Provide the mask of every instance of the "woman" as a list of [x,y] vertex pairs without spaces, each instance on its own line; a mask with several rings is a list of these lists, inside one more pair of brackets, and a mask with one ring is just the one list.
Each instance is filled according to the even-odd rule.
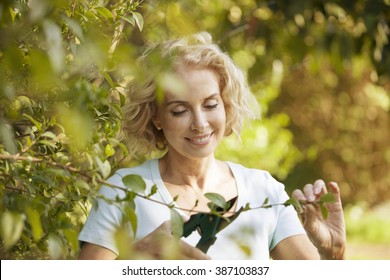
[[[303,227],[292,206],[276,206],[266,209],[259,207],[267,198],[269,204],[284,203],[288,198],[283,186],[270,176],[268,172],[247,168],[238,164],[217,160],[213,154],[224,136],[240,133],[245,118],[250,119],[256,117],[255,99],[251,93],[242,73],[227,55],[211,42],[211,36],[205,32],[191,37],[167,43],[161,47],[161,57],[173,59],[172,67],[176,82],[174,87],[165,87],[162,101],[158,103],[156,82],[152,81],[142,88],[131,90],[125,116],[124,129],[132,151],[162,149],[167,151],[160,159],[149,160],[137,167],[120,169],[107,181],[111,184],[125,188],[121,180],[125,175],[134,174],[141,175],[147,186],[146,194],[156,185],[157,191],[150,197],[161,204],[137,196],[135,200],[138,222],[137,231],[133,233],[130,226],[126,228],[129,236],[135,236],[132,250],[145,253],[152,258],[165,258],[163,242],[174,239],[171,234],[170,210],[166,205],[173,203],[186,221],[195,213],[210,211],[205,193],[218,193],[227,201],[233,201],[229,211],[234,213],[246,205],[256,209],[242,212],[227,226],[218,232],[212,245],[204,252],[195,247],[201,236],[197,230],[178,241],[176,258],[191,259],[288,259],[344,259],[345,227],[339,189],[336,183],[327,184],[330,190],[337,202],[327,205],[329,216],[324,220],[318,207],[308,202],[303,210]],[[116,259],[119,253],[114,234],[121,226],[123,215],[122,207],[99,199],[98,208],[93,208],[79,237],[82,245],[79,259]],[[312,184],[307,184],[302,191],[296,190],[292,194],[298,200],[312,202],[327,192],[327,187],[321,179]],[[110,199],[125,196],[124,192],[116,188],[103,186],[100,191],[101,195]]]

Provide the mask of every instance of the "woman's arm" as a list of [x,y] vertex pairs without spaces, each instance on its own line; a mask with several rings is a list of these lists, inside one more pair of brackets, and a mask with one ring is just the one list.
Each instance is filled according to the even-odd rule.
[[[134,243],[134,247],[135,251],[141,252],[146,255],[150,258],[155,259],[166,259],[166,252],[164,252],[164,246],[173,242],[173,244],[177,245],[175,252],[176,255],[174,257],[178,259],[197,260],[206,260],[210,259],[210,257],[197,248],[192,246],[180,239],[179,240],[175,240],[172,234],[170,221],[165,221],[167,222],[162,223],[159,227],[148,235]],[[173,256],[169,256],[170,258]]]
[[84,243],[81,248],[81,250],[78,259],[81,260],[113,260],[117,258],[117,256],[115,253],[108,249],[98,245],[90,243]]
[[316,248],[310,241],[306,235],[302,234],[301,235],[297,235],[289,237],[285,239],[278,243],[275,247],[270,253],[272,259],[277,260],[308,260],[312,259],[313,260],[320,259],[320,256]]
[[[156,229],[148,235],[133,243],[133,248],[136,258],[138,254],[144,258],[157,259],[163,259],[167,257],[165,252],[167,244],[172,242],[178,245],[175,251],[175,257],[179,259],[201,259],[206,260],[211,258],[205,254],[200,250],[181,240],[174,240],[171,231],[171,225],[169,220],[163,223]],[[89,243],[84,243],[79,254],[79,259],[90,260],[112,260],[117,258],[116,254],[110,250],[101,246]]]

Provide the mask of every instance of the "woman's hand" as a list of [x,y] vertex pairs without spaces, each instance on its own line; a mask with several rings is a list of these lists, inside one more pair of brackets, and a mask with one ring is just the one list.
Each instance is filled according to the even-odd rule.
[[210,259],[210,257],[197,248],[192,246],[180,239],[178,240],[172,235],[171,230],[171,225],[170,221],[165,221],[167,222],[162,223],[159,227],[149,234],[142,239],[134,243],[134,249],[138,252],[146,255],[146,257],[150,257],[153,259],[189,259],[206,260]]
[[313,184],[308,184],[304,186],[303,192],[297,189],[293,191],[292,196],[297,200],[306,202],[301,213],[303,225],[311,241],[317,248],[322,259],[345,259],[346,234],[346,230],[342,205],[339,188],[336,182],[330,182],[328,185],[330,193],[332,193],[335,199],[334,202],[324,204],[328,211],[328,217],[324,220],[321,210],[319,206],[311,203],[319,199],[320,197],[328,192],[326,185],[323,180],[318,180]]

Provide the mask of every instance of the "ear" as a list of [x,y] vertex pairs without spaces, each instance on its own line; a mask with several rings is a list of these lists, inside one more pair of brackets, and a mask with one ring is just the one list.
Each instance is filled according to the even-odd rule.
[[159,131],[163,128],[161,128],[161,124],[158,116],[159,112],[158,111],[158,107],[156,103],[154,103],[152,109],[152,121],[157,130]]
[[156,128],[156,129],[160,131],[162,129],[161,126],[160,121],[155,117],[153,117],[152,120],[153,123]]

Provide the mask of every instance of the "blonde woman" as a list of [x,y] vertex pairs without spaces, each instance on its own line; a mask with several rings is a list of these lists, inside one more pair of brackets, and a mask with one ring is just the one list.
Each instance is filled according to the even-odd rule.
[[[257,103],[246,82],[243,74],[228,55],[222,52],[212,41],[209,33],[201,33],[190,37],[168,42],[159,46],[160,56],[173,60],[172,69],[179,86],[172,88],[164,88],[163,101],[157,102],[157,83],[152,79],[140,87],[130,88],[123,128],[127,143],[133,153],[148,153],[156,149],[166,151],[161,158],[149,160],[137,167],[120,169],[108,181],[112,184],[126,188],[121,179],[126,175],[135,174],[143,177],[149,192],[154,185],[158,188],[151,198],[162,203],[158,203],[139,197],[135,198],[136,212],[138,219],[137,231],[133,232],[130,225],[126,226],[130,238],[134,238],[133,249],[157,260],[164,257],[161,238],[171,240],[170,209],[164,205],[174,203],[184,220],[189,220],[195,214],[210,211],[205,193],[218,193],[227,201],[231,201],[230,214],[249,204],[253,208],[260,207],[267,197],[270,204],[284,203],[288,198],[283,185],[278,182],[266,171],[250,169],[236,163],[221,161],[215,158],[214,153],[223,138],[233,133],[239,135],[245,119],[251,120],[257,116]],[[277,206],[268,209],[260,208],[240,213],[231,223],[217,233],[215,239],[206,251],[199,250],[196,246],[202,236],[197,230],[177,242],[177,258],[194,259],[343,259],[346,240],[343,213],[339,189],[336,183],[325,184],[321,179],[312,184],[307,184],[303,189],[294,191],[292,196],[303,201],[313,202],[328,191],[334,194],[336,202],[328,205],[329,217],[323,220],[320,209],[308,203],[302,214],[303,224],[299,219],[293,207]],[[121,227],[123,212],[120,205],[110,204],[100,199],[97,208],[93,208],[79,237],[82,244],[79,259],[114,259],[118,257],[119,250],[115,240],[115,232]],[[99,193],[109,199],[126,196],[124,191],[103,185]]]

